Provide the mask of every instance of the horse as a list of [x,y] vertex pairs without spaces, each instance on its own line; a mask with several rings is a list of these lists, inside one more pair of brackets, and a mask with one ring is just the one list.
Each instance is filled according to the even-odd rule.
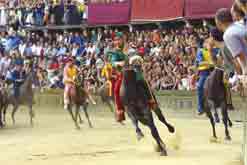
[[[138,90],[138,86],[136,80],[136,74],[134,70],[130,68],[125,68],[123,71],[123,79],[122,84],[120,90],[120,98],[123,105],[136,130],[137,135],[137,139],[139,137],[143,137],[143,134],[141,130],[138,125],[139,122],[148,127],[151,131],[151,133],[156,142],[158,146],[157,151],[161,153],[159,154],[162,156],[167,156],[167,152],[165,144],[162,140],[154,123],[152,112],[152,109],[148,105],[148,101],[143,97],[144,93],[140,90]],[[158,116],[160,120],[168,126],[168,130],[171,132],[175,131],[174,127],[167,123],[166,120],[161,111],[160,108],[155,108],[155,112]]]
[[[24,81],[19,90],[20,90],[19,95],[18,97],[15,96],[13,91],[11,92],[10,93],[8,97],[8,103],[13,106],[12,117],[12,121],[14,125],[15,123],[15,115],[20,105],[24,105],[28,107],[29,111],[30,121],[30,125],[33,126],[33,122],[34,114],[33,109],[34,101],[34,97],[33,82],[37,80],[37,76],[35,71],[29,71],[31,72],[27,73],[26,79]],[[6,112],[7,108],[4,111],[4,120],[5,122]]]
[[217,141],[218,138],[216,134],[215,123],[215,122],[214,118],[212,114],[212,110],[214,110],[216,114],[216,116],[218,116],[217,112],[217,108],[221,108],[222,117],[225,128],[225,140],[226,140],[230,141],[231,139],[230,132],[229,134],[228,126],[232,127],[232,123],[229,117],[228,113],[226,97],[225,88],[223,80],[224,76],[224,70],[220,68],[216,67],[209,76],[205,83],[204,88],[204,111],[209,119],[213,130],[213,136],[211,140],[214,141],[212,142]]
[[[93,126],[91,121],[89,117],[88,110],[87,112],[88,106],[88,102],[87,100],[88,98],[86,90],[83,88],[84,84],[82,76],[84,75],[79,74],[75,80],[75,89],[71,88],[69,91],[69,100],[68,110],[71,117],[74,122],[76,128],[79,129],[80,129],[79,123],[78,122],[78,118],[80,123],[82,123],[83,122],[80,114],[80,108],[82,107],[84,111],[86,117],[88,121],[89,127],[92,128]],[[75,115],[73,112],[73,105],[75,105]]]

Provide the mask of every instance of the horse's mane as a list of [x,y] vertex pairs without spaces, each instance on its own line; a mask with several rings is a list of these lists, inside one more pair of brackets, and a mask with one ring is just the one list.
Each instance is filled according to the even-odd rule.
[[210,75],[206,81],[204,88],[205,92],[206,95],[207,93],[207,97],[212,100],[216,100],[218,101],[222,99],[225,99],[225,94],[223,78],[224,78],[224,70],[223,70],[219,68],[215,68],[213,72]]
[[123,85],[125,89],[125,94],[126,92],[125,96],[128,101],[128,102],[135,101],[142,99],[144,97],[140,96],[143,95],[138,91],[136,79],[136,74],[134,70],[130,68],[123,70]]
[[32,71],[28,73],[25,80],[24,81],[24,82],[21,86],[21,88],[28,88],[32,87],[33,79],[35,73]]

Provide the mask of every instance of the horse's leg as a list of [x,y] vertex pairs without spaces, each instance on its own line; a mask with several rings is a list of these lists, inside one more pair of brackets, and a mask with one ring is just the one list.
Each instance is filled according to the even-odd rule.
[[159,109],[161,108],[157,106],[157,107],[154,111],[158,118],[162,123],[166,125],[170,133],[174,133],[175,132],[175,128],[170,124],[167,122],[163,114],[162,113],[161,109]]
[[[80,127],[77,121],[78,117],[79,117],[80,109],[80,105],[76,105],[75,113],[74,120],[75,125],[77,129],[80,129]],[[72,113],[72,110],[71,111]],[[72,114],[73,116],[73,113]]]
[[212,114],[211,109],[213,109],[215,107],[213,102],[209,100],[207,106],[205,106],[205,111],[207,115],[208,119],[209,118],[213,131],[213,137],[214,139],[212,140],[216,140],[217,138],[215,126],[215,121]]
[[31,126],[33,126],[33,122],[34,114],[32,105],[27,106],[29,107],[29,111],[30,121]]
[[90,120],[89,115],[87,110],[88,106],[86,105],[84,105],[83,108],[85,115],[88,121],[89,127],[92,128],[93,128],[92,124]]
[[132,122],[136,129],[137,139],[140,140],[144,137],[144,135],[138,125],[138,121],[136,117],[129,111],[127,111],[127,113]]
[[[69,113],[70,114],[72,119],[75,124],[76,122],[76,118],[75,118],[73,113],[72,110],[72,106],[73,105],[69,104],[67,109]],[[77,126],[76,125],[76,127],[77,127]]]
[[227,140],[231,140],[231,136],[230,136],[228,128],[228,124],[229,118],[227,108],[225,103],[224,101],[221,105],[222,111],[223,122],[225,127],[225,137],[226,135],[225,139]]
[[83,124],[83,122],[80,112],[78,113],[79,123],[82,124]]
[[3,113],[2,111],[2,107],[0,107],[0,127],[3,127],[3,121],[2,117]]
[[217,109],[218,108],[214,107],[214,118],[216,123],[220,123],[220,121]]
[[8,105],[4,106],[3,112],[2,116],[3,114],[3,121],[5,125],[6,123],[6,116]]
[[[233,125],[233,124],[228,114],[228,123],[231,128]],[[228,111],[228,110],[227,109],[227,111]]]
[[105,101],[106,104],[109,108],[112,113],[114,113],[114,109],[112,105],[110,100],[107,99],[106,103]]
[[167,153],[166,148],[164,143],[160,137],[160,136],[158,132],[157,128],[154,123],[153,118],[151,111],[152,110],[146,109],[144,111],[144,118],[143,120],[139,120],[145,124],[150,128],[151,132],[151,133],[153,137],[156,141],[157,144],[159,148],[158,148],[161,154],[161,156],[167,156]]
[[15,104],[14,106],[13,104],[13,109],[11,117],[12,116],[13,125],[14,124],[15,126],[15,114],[18,109],[19,105]]

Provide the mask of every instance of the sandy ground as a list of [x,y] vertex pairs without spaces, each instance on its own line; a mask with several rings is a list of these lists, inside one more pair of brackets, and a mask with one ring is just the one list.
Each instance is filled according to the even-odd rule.
[[[177,132],[175,135],[170,135],[165,127],[156,120],[156,124],[162,137],[168,146],[168,157],[160,157],[154,150],[154,142],[148,129],[142,126],[143,131],[146,137],[140,141],[137,141],[134,130],[129,120],[127,120],[125,127],[114,122],[113,115],[102,106],[91,108],[90,115],[94,126],[91,130],[85,120],[80,131],[75,129],[69,115],[61,107],[47,108],[35,107],[36,113],[35,124],[34,128],[30,128],[28,120],[28,114],[24,106],[17,114],[17,123],[14,127],[10,122],[10,116],[8,113],[8,120],[9,124],[5,128],[0,130],[0,165],[27,165],[32,164],[39,165],[56,165],[54,164],[65,165],[71,164],[96,165],[102,164],[111,165],[128,165],[135,164],[148,165],[152,164],[161,165],[241,165],[240,160],[242,130],[241,124],[235,123],[231,131],[233,142],[225,142],[223,125],[218,125],[218,134],[221,139],[221,143],[210,143],[211,129],[208,122],[205,118],[195,118],[188,115],[176,115],[171,112],[166,112],[167,118],[176,126]],[[174,149],[175,144],[180,146],[178,150]]]

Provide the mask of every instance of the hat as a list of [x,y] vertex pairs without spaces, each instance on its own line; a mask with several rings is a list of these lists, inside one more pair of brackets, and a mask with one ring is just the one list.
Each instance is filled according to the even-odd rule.
[[130,65],[141,64],[144,62],[141,56],[137,55],[133,55],[135,56],[130,57],[129,61]]
[[121,32],[117,32],[116,35],[116,37],[123,37],[123,33]]

